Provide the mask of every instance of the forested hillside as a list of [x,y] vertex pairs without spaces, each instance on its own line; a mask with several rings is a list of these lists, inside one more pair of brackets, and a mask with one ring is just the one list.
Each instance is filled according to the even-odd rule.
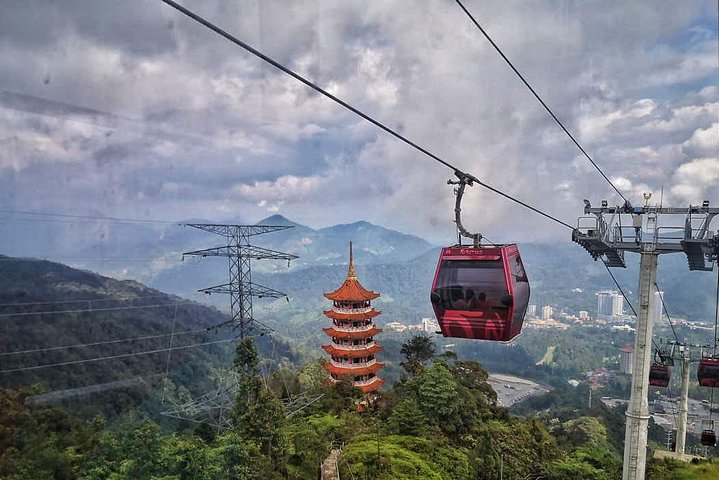
[[[478,362],[459,360],[450,355],[434,356],[433,348],[417,351],[408,346],[404,378],[368,405],[358,408],[362,393],[345,380],[328,386],[318,363],[308,364],[293,372],[283,372],[292,388],[322,395],[319,401],[289,417],[279,398],[295,392],[284,390],[278,371],[263,383],[259,359],[252,340],[238,342],[234,365],[240,373],[238,392],[231,414],[232,426],[222,432],[189,424],[171,430],[163,429],[151,420],[127,417],[110,428],[101,417],[86,422],[53,407],[27,404],[28,389],[0,391],[0,477],[15,480],[46,478],[93,480],[170,479],[310,479],[318,476],[319,466],[332,449],[340,450],[338,465],[343,478],[366,479],[435,479],[458,480],[508,478],[542,476],[550,480],[609,480],[621,477],[621,413],[599,406],[590,411],[583,407],[582,395],[566,395],[559,410],[548,409],[539,417],[517,418],[496,404],[496,394],[487,382],[487,373]],[[669,461],[650,461],[647,479],[693,478],[691,472],[710,476],[711,464],[685,466]]]
[[[120,281],[50,262],[0,256],[0,387],[40,384],[44,391],[72,390],[66,393],[74,406],[81,404],[90,413],[101,411],[111,416],[141,405],[149,409],[160,407],[149,405],[166,386],[170,395],[179,395],[185,399],[211,389],[231,360],[232,331],[208,328],[227,321],[227,314],[192,301],[152,289],[133,281]],[[275,358],[292,357],[290,350],[280,341],[271,346],[269,339],[260,339],[259,346],[265,356],[273,349]],[[86,387],[93,387],[92,394],[73,398],[73,393],[82,394]]]

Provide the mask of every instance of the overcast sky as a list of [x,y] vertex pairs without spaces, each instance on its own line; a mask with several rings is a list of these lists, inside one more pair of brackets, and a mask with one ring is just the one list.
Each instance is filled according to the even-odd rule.
[[[276,213],[313,227],[364,220],[444,243],[453,239],[451,172],[156,0],[3,1],[0,19],[0,209],[172,220],[199,218],[220,222],[251,222]],[[620,201],[453,1],[184,0],[188,7],[439,155],[502,190],[574,224],[585,199]],[[625,195],[638,205],[643,191],[664,192],[664,204],[686,205],[708,199],[719,206],[719,87],[716,1],[466,1],[468,8]],[[492,239],[523,241],[567,238],[568,231],[475,186],[466,194],[465,224]]]

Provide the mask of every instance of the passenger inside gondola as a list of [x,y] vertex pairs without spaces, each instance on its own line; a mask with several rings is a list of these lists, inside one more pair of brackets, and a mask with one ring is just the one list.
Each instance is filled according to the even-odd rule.
[[468,261],[444,260],[442,264],[433,297],[438,306],[446,310],[459,310],[463,311],[488,312],[506,310],[508,293],[501,259],[494,260]]

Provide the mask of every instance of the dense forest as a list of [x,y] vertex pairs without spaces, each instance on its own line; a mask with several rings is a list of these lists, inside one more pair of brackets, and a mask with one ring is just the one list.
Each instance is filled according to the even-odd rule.
[[[205,425],[184,424],[170,430],[131,411],[111,422],[99,416],[85,421],[55,407],[29,404],[25,400],[34,393],[32,387],[0,390],[0,477],[10,480],[51,479],[166,479],[317,479],[320,465],[332,448],[341,449],[338,465],[343,478],[366,479],[477,479],[514,478],[542,475],[548,479],[612,479],[621,477],[622,414],[605,408],[582,409],[582,394],[564,397],[562,407],[536,416],[517,417],[497,405],[495,392],[487,382],[488,374],[478,362],[460,360],[451,355],[436,356],[433,342],[426,337],[416,337],[403,344],[405,376],[390,389],[367,403],[348,380],[327,385],[320,364],[314,363],[292,372],[291,387],[323,395],[319,401],[289,417],[281,398],[289,394],[287,378],[278,382],[279,371],[266,380],[261,374],[259,355],[251,338],[237,343],[234,365],[239,377],[229,429],[215,430]],[[648,479],[691,478],[700,471],[716,474],[716,465],[704,463],[686,466],[667,460],[649,462]]]

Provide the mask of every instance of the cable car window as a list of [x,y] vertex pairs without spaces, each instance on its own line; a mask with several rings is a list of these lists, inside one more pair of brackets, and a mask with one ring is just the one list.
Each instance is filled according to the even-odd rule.
[[526,312],[529,300],[529,285],[527,276],[520,257],[516,255],[509,256],[509,274],[513,289],[514,315],[512,320],[515,325],[522,323]]
[[501,260],[446,260],[441,263],[440,271],[437,279],[436,290],[440,297],[440,303],[447,309],[473,311],[486,310],[492,308],[507,308],[507,304],[501,302],[508,294],[505,278],[503,265]]

